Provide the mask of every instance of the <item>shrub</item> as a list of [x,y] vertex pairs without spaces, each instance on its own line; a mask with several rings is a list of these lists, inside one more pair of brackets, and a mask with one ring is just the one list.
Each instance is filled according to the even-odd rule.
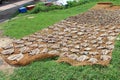
[[78,2],[74,1],[70,1],[66,2],[68,3],[66,6],[66,8],[74,7],[80,5],[85,4],[89,2],[89,0],[79,0]]
[[67,2],[68,4],[64,6],[53,5],[49,6],[45,6],[45,4],[43,3],[38,3],[35,8],[31,11],[30,12],[30,13],[34,13],[45,12],[58,9],[64,9],[77,6],[80,5],[85,4],[89,2],[89,0],[79,0],[78,2],[74,1],[69,1]]
[[38,3],[40,4],[37,4],[35,8],[31,11],[29,12],[32,13],[45,12],[57,9],[64,9],[65,7],[64,6],[60,6],[56,5],[46,6],[42,3]]

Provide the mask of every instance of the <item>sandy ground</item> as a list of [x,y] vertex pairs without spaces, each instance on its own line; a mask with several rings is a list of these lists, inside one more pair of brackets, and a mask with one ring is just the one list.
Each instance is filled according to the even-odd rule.
[[[3,60],[1,54],[0,56],[0,71],[2,71],[9,74],[13,73],[14,69],[14,67],[10,65]],[[0,48],[5,46],[13,41],[13,40],[7,37],[0,37]]]

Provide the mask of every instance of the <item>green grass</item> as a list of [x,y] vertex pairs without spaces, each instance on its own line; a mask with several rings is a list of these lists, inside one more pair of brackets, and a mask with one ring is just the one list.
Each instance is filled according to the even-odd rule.
[[[70,16],[74,16],[74,15],[82,13],[86,11],[97,3],[99,0],[94,1],[96,0],[92,1],[94,2],[86,3],[85,5],[81,5],[76,7],[71,8],[62,10],[56,10],[47,12],[43,12],[36,14],[21,14],[16,17],[20,17],[17,19],[11,20],[6,23],[3,25],[0,26],[2,27],[4,31],[4,35],[9,36],[13,38],[20,38],[27,35],[31,34],[44,28],[54,24],[55,23],[60,21],[61,20],[68,18]],[[120,1],[118,0],[113,0],[112,1],[114,4],[120,4]],[[32,16],[35,18],[31,19],[28,19],[28,16]],[[102,1],[106,1],[107,0],[100,0]],[[109,0],[107,1],[111,1],[112,0]]]
[[[23,14],[21,15],[16,16],[20,18],[13,20],[8,21],[10,22],[5,23],[3,27],[4,31],[4,34],[11,37],[20,38],[24,36],[28,35],[40,30],[53,24],[60,21],[61,20],[66,19],[67,17],[82,13],[83,12],[87,11],[89,8],[96,4],[96,2],[93,2],[88,4],[75,7],[63,10],[56,10],[48,12],[44,12],[36,14],[32,14],[27,16]],[[35,18],[31,19],[28,19],[28,16],[32,16]]]
[[[81,66],[77,67],[71,66],[67,64],[63,63],[57,63],[54,61],[58,58],[52,59],[48,59],[46,60],[33,62],[32,64],[22,67],[17,68],[13,74],[9,76],[7,76],[4,74],[0,72],[0,80],[8,80],[6,79],[13,80],[120,80],[120,45],[120,41],[116,41],[115,46],[115,48],[113,52],[112,60],[109,66],[106,67],[98,65],[90,66]],[[63,10],[58,10],[36,14],[31,14],[33,15],[25,14],[20,15],[16,16],[20,18],[17,19],[11,20],[9,22],[5,23],[0,26],[4,31],[4,34],[11,37],[20,38],[27,35],[31,34],[42,29],[62,20],[67,18],[67,17],[75,15],[86,11],[94,5],[97,3],[95,2],[91,2],[84,5],[82,5],[75,7]],[[113,4],[120,4],[120,1],[118,0],[111,0],[115,3]],[[32,19],[28,19],[28,16],[34,16],[34,18]],[[102,0],[105,1],[107,0]]]

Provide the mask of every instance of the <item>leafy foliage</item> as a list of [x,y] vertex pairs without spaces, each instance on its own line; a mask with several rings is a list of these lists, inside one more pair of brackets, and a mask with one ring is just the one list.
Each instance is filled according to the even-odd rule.
[[32,13],[36,13],[43,12],[47,12],[52,10],[61,9],[65,9],[77,6],[88,3],[90,1],[88,0],[83,0],[81,1],[77,1],[79,2],[73,1],[69,1],[67,2],[68,4],[64,6],[53,5],[49,6],[45,6],[45,4],[40,2],[40,3],[37,4],[35,8],[31,11],[29,12]]

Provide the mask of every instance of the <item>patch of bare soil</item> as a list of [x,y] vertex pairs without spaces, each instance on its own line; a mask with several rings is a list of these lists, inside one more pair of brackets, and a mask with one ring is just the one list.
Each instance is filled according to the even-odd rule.
[[[14,67],[10,65],[7,63],[6,62],[5,60],[4,62],[4,58],[3,60],[1,53],[0,56],[0,71],[2,71],[8,74],[12,74],[14,70]],[[2,33],[4,32],[1,30],[0,31],[0,51],[2,47],[4,47],[13,41],[13,40],[7,37],[3,37]]]
[[120,10],[120,6],[114,5],[112,3],[108,2],[104,2],[102,4],[102,2],[97,4],[92,8],[90,9],[93,9],[98,10],[96,9],[100,10],[99,9],[112,10]]
[[2,71],[8,74],[12,74],[14,72],[14,68],[16,68],[12,66],[5,62],[1,56],[0,57],[0,71]]

